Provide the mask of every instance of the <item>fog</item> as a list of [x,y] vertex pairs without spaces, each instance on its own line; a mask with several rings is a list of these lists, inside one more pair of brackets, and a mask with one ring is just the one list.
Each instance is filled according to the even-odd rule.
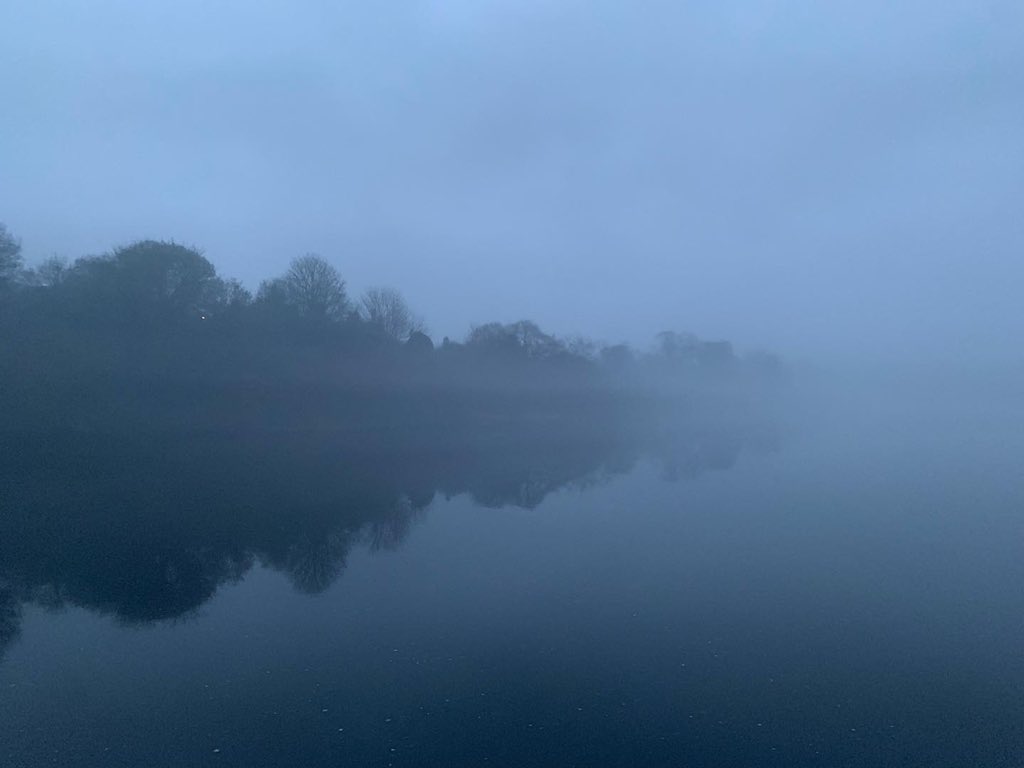
[[1024,194],[1024,11],[1012,2],[670,3],[409,2],[400,4],[303,2],[69,2],[5,4],[0,12],[4,41],[0,54],[0,219],[22,240],[28,263],[56,253],[72,259],[144,238],[171,239],[201,248],[222,274],[239,278],[251,289],[304,252],[318,252],[337,266],[355,296],[371,285],[394,285],[426,319],[433,336],[461,337],[476,323],[530,318],[550,332],[643,344],[665,328],[732,340],[740,350],[766,347],[793,359],[927,360],[951,363],[1011,360],[1024,326],[1019,304],[1024,226],[1019,210]]

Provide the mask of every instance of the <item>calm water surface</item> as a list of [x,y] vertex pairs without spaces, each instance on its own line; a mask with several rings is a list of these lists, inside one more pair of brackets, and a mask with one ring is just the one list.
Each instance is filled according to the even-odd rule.
[[509,446],[497,451],[428,459],[421,452],[338,471],[313,445],[274,475],[258,455],[219,464],[208,447],[165,452],[51,445],[8,460],[0,550],[0,763],[4,766],[484,766],[658,765],[689,766],[1024,766],[1024,410],[1009,398],[837,398],[826,412],[781,427],[776,437],[705,433],[676,450],[635,454],[610,445]]

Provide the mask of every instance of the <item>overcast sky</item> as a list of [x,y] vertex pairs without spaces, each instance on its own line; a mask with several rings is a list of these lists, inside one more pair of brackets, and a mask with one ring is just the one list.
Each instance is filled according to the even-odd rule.
[[73,258],[146,236],[199,245],[222,273],[254,286],[303,252],[319,252],[339,266],[354,294],[374,284],[393,284],[426,318],[435,335],[462,336],[472,323],[528,317],[555,332],[642,343],[666,327],[805,357],[836,349],[864,354],[1019,356],[1024,333],[1024,6],[1021,2],[848,0],[826,2],[442,0],[393,2],[17,0],[0,4],[0,219],[21,238],[30,261],[55,253]]

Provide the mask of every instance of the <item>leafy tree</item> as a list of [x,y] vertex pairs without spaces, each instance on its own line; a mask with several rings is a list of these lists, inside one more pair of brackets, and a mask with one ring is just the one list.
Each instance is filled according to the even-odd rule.
[[216,273],[212,264],[197,250],[170,242],[144,240],[115,250],[112,257],[118,271],[119,283],[132,298],[151,301],[177,311],[182,311],[196,307],[209,299],[211,290],[215,289]]
[[673,360],[693,359],[699,347],[699,340],[692,334],[683,332],[663,331],[657,334],[658,346],[660,352],[665,358]]
[[601,349],[600,354],[601,362],[607,367],[614,370],[621,370],[626,368],[634,363],[635,357],[632,349],[627,344],[615,344],[617,345],[607,346]]
[[274,278],[261,281],[255,299],[256,302],[263,305],[278,306],[284,306],[289,305],[287,287],[284,278]]
[[421,331],[413,330],[405,343],[406,348],[419,355],[428,355],[434,351],[434,346],[431,338]]
[[241,310],[252,304],[253,296],[238,279],[222,279],[218,278],[215,285],[211,289],[210,294],[216,307],[226,309]]
[[123,321],[199,315],[215,298],[219,282],[213,266],[199,251],[172,242],[144,240],[116,249],[108,255],[79,259],[68,276],[67,283],[73,296],[92,312],[113,313]]
[[598,344],[592,340],[583,336],[578,335],[569,339],[566,344],[566,350],[572,355],[584,359],[593,361],[597,358],[598,352]]
[[510,324],[490,323],[475,327],[471,332],[466,343],[467,347],[489,353],[504,355],[521,356],[533,359],[549,359],[565,355],[567,351],[566,346],[558,339],[544,332],[532,321],[523,320]]

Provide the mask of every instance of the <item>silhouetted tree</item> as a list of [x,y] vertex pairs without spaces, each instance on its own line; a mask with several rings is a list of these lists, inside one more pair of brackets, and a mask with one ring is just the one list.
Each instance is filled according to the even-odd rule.
[[661,331],[657,336],[659,351],[665,358],[672,360],[692,360],[696,355],[699,345],[699,340],[693,334],[670,331]]
[[79,259],[68,275],[66,282],[74,298],[85,305],[87,309],[114,315],[122,321],[162,320],[189,315],[198,316],[206,306],[215,301],[219,283],[213,265],[195,249],[164,241],[144,240],[116,249],[108,255]]
[[11,284],[17,277],[22,267],[21,242],[9,232],[4,224],[0,223],[0,287]]
[[428,355],[434,351],[434,345],[429,336],[422,332],[413,330],[410,334],[405,346],[414,353],[420,355]]
[[378,327],[389,337],[399,341],[407,339],[414,332],[424,331],[423,323],[412,312],[399,292],[390,288],[370,288],[361,298],[361,310],[365,320]]
[[600,358],[602,363],[609,368],[615,370],[621,370],[627,368],[634,362],[635,356],[633,351],[627,344],[618,344],[602,348],[600,352]]
[[582,336],[577,335],[569,339],[566,344],[566,349],[568,353],[577,357],[589,360],[593,360],[597,357],[598,351],[598,344],[592,340]]
[[705,369],[722,371],[727,369],[737,361],[731,343],[727,341],[704,341],[699,344],[697,354],[698,363]]
[[288,289],[284,278],[275,278],[261,281],[255,299],[256,303],[265,308],[280,311],[291,307],[288,294]]
[[275,295],[281,290],[280,298],[295,308],[299,315],[309,319],[336,321],[342,320],[349,311],[345,282],[335,268],[321,257],[315,254],[307,254],[293,260],[287,272],[279,284],[274,284],[267,289]]
[[28,273],[27,280],[30,284],[40,287],[52,288],[61,285],[69,274],[70,266],[66,258],[54,255],[49,257]]
[[469,348],[485,352],[503,355],[523,356],[532,359],[548,359],[563,355],[567,352],[565,345],[554,337],[544,332],[533,322],[524,320],[510,324],[490,323],[475,327],[471,332],[465,345]]
[[209,290],[210,306],[206,309],[225,311],[239,311],[251,305],[253,298],[251,293],[236,279],[224,279],[218,278],[216,282]]

